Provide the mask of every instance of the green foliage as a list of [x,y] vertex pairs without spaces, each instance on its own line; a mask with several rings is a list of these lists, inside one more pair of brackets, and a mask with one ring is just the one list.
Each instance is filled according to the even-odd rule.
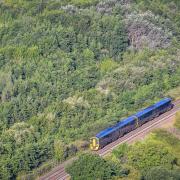
[[71,3],[75,5],[82,6],[86,6],[95,4],[100,0],[71,0]]
[[3,133],[2,137],[2,141],[3,143],[7,143],[7,142],[11,144],[11,146],[18,147],[25,145],[27,143],[29,143],[36,142],[38,138],[38,133],[34,130],[33,126],[31,126],[23,122],[19,123],[17,123],[15,124],[5,132]]
[[175,127],[179,129],[180,129],[180,112],[177,112],[175,118]]
[[170,169],[175,165],[175,158],[172,153],[171,154],[164,144],[162,145],[158,143],[151,143],[145,144],[141,143],[134,146],[133,146],[131,150],[128,154],[129,162],[131,164],[135,167],[145,172],[147,172],[151,167],[158,166],[162,165],[162,166],[167,168]]
[[57,159],[59,161],[65,160],[64,159],[65,145],[62,141],[58,140],[54,142],[54,152],[55,150],[54,155],[56,160]]
[[[19,174],[31,171],[47,161],[53,159],[61,161],[75,154],[78,148],[72,142],[79,140],[86,141],[100,131],[141,108],[158,100],[171,90],[177,88],[180,84],[179,42],[179,25],[178,2],[174,0],[171,4],[158,0],[158,6],[155,5],[155,0],[151,5],[150,1],[136,1],[136,3],[128,1],[103,1],[99,3],[99,0],[63,0],[59,1],[53,0],[49,1],[43,0],[5,0],[0,2],[0,129],[0,179],[13,179]],[[153,17],[147,16],[161,31],[165,29],[172,32],[168,49],[160,46],[154,49],[150,49],[143,47],[137,51],[130,48],[132,44],[126,21],[128,13],[137,9],[140,15],[143,11],[150,10],[155,13]],[[123,147],[119,158],[124,162],[128,159],[121,157],[124,151]],[[179,94],[175,93],[174,98]],[[129,17],[134,21],[133,17]]]
[[[127,146],[126,144],[120,145],[117,149],[113,150],[112,155],[112,159],[115,159],[119,161],[115,161],[121,163],[122,166],[130,166],[133,172],[133,169],[137,170],[141,173],[142,179],[148,180],[152,179],[175,179],[175,180],[179,178],[180,160],[179,147],[180,149],[180,143],[179,139],[178,139],[171,134],[164,130],[156,130],[146,139],[142,142],[138,142],[132,145]],[[129,177],[133,176],[130,172]]]
[[[157,14],[165,18],[167,18],[171,20],[171,23],[168,24],[169,28],[173,29],[173,33],[178,37],[179,40],[180,36],[179,29],[180,25],[179,23],[180,13],[179,15],[180,4],[178,0],[173,0],[170,2],[167,0],[136,0],[137,3],[139,8],[143,9],[145,12],[145,10],[149,10],[156,14]],[[172,23],[174,24],[171,24]]]
[[[32,169],[36,168],[44,162],[49,158],[52,158],[52,142],[51,142],[43,141],[45,142],[38,143],[28,144],[20,148],[16,149],[15,149],[12,147],[10,142],[7,142],[7,143],[4,148],[9,153],[6,155],[2,154],[2,158],[0,160],[1,169],[0,172],[0,177],[3,179],[11,179],[15,178],[18,173],[22,171],[29,171]],[[11,147],[11,151],[10,149]]]
[[180,90],[180,86],[179,86],[175,88],[170,90],[167,94],[168,96],[173,97],[173,98],[178,100],[179,98],[180,100],[180,92],[179,94]]
[[74,162],[68,167],[66,168],[67,172],[72,176],[70,177],[74,180],[81,180],[85,179],[89,180],[94,179],[112,179],[113,176],[120,176],[128,174],[128,171],[120,171],[120,167],[117,165],[104,160],[97,155],[88,154],[84,154],[80,156],[79,159]]
[[110,59],[106,59],[102,61],[99,66],[100,66],[100,72],[104,74],[108,72],[112,72],[111,71],[118,67],[118,64],[114,61]]
[[127,153],[129,149],[128,145],[127,144],[123,144],[119,146],[117,147],[119,148],[114,149],[112,153],[120,162],[125,163],[127,160]]
[[179,151],[180,147],[180,140],[171,134],[166,131],[162,130],[157,130],[154,135],[154,137],[158,143],[163,143],[176,158],[174,162],[176,166],[177,164],[178,168],[180,164],[180,155]]
[[150,169],[147,173],[144,178],[146,180],[156,180],[154,179],[159,180],[168,180],[173,179],[171,180],[176,180],[180,179],[180,172],[178,171],[174,171],[168,170],[163,167],[157,167]]

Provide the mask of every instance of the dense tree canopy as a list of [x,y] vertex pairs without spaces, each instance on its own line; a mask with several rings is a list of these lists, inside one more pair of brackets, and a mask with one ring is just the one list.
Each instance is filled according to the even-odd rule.
[[59,1],[53,0],[49,1],[45,0],[1,0],[0,5],[0,151],[1,155],[0,162],[0,179],[14,179],[22,172],[27,172],[41,166],[44,162],[49,160],[62,161],[73,155],[79,150],[87,147],[88,139],[104,128],[109,126],[141,108],[153,103],[166,95],[174,98],[178,96],[180,80],[179,39],[179,0],[174,0],[170,3],[166,0],[151,1],[138,0],[134,1],[124,0],[63,0]]
[[67,172],[72,176],[70,177],[74,180],[82,180],[86,179],[89,180],[96,179],[109,180],[114,176],[124,176],[129,172],[124,170],[124,171],[120,169],[120,166],[109,162],[101,158],[97,155],[88,154],[84,154],[80,156],[79,159],[74,162],[68,167],[67,168]]

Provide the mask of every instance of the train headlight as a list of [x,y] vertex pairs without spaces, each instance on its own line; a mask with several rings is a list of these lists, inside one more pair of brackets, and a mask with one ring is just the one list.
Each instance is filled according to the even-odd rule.
[[99,139],[97,137],[94,137],[90,138],[90,149],[93,150],[98,150],[99,148]]

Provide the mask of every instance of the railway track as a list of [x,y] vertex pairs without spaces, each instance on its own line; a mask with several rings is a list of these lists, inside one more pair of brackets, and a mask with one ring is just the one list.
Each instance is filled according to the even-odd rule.
[[[123,143],[130,143],[135,140],[143,137],[153,130],[160,127],[165,123],[171,121],[176,112],[180,110],[180,100],[174,102],[174,106],[171,110],[148,122],[133,131],[132,131],[120,138],[104,147],[104,148],[96,152],[95,153],[101,156],[104,156],[111,152],[115,148],[119,145]],[[78,158],[75,157],[63,163],[55,168],[50,172],[43,176],[38,179],[41,180],[64,180],[69,179],[69,175],[65,172],[65,167],[72,162]]]

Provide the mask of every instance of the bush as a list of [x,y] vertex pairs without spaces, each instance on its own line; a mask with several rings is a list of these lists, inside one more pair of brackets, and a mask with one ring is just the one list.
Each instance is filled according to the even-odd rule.
[[113,176],[120,176],[125,175],[125,176],[130,172],[127,170],[121,170],[120,167],[113,163],[111,163],[103,159],[97,155],[89,154],[84,154],[80,156],[78,160],[74,161],[70,166],[66,168],[67,172],[71,175],[72,180],[82,180],[86,179],[88,180],[97,179],[108,180],[112,179]]
[[176,165],[176,157],[170,152],[166,146],[156,142],[150,142],[148,143],[137,143],[136,145],[132,146],[131,150],[128,152],[128,156],[129,162],[130,164],[144,173],[148,172],[148,170],[155,166],[161,166],[165,167],[169,169],[173,168],[174,165]]
[[180,178],[180,173],[179,171],[175,171],[169,170],[163,167],[154,167],[150,169],[144,177],[144,180],[171,180],[169,179],[175,180],[179,180]]
[[113,150],[112,154],[117,158],[119,159],[117,160],[121,160],[119,161],[123,163],[127,162],[127,153],[129,150],[129,148],[127,144],[123,144],[121,145],[117,148]]
[[107,59],[103,60],[100,64],[100,70],[102,74],[108,73],[109,72],[118,67],[118,64],[114,61],[111,59]]
[[64,143],[60,140],[55,140],[54,143],[54,156],[57,161],[63,161],[65,158],[65,152],[66,148]]

